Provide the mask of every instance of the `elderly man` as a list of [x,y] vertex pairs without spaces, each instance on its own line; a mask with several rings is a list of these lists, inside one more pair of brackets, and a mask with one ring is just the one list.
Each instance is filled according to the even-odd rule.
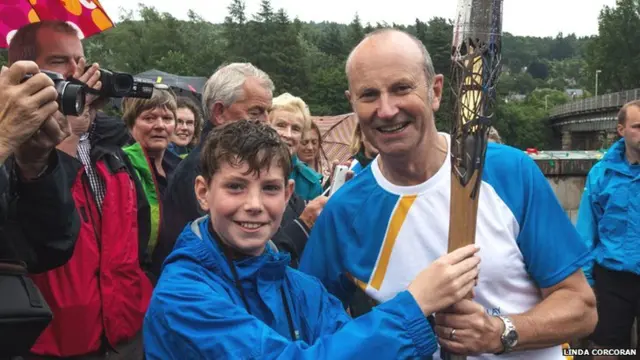
[[[150,231],[149,206],[134,170],[121,148],[129,137],[122,120],[97,116],[96,98],[87,96],[83,116],[67,116],[72,134],[57,147],[65,153],[61,155],[68,167],[73,200],[81,218],[81,227],[73,256],[64,266],[32,277],[52,309],[54,319],[32,348],[29,360],[86,356],[96,359],[102,358],[135,360],[143,358],[140,330],[152,291],[152,283],[141,267]],[[95,88],[100,86],[98,64],[93,64],[86,72],[83,46],[76,30],[64,21],[44,21],[27,25],[19,29],[10,43],[9,60],[33,59],[41,69],[59,72],[65,77],[75,77]]]
[[[274,87],[273,83],[267,74],[249,63],[234,63],[222,66],[208,79],[203,90],[203,105],[205,116],[208,121],[202,135],[204,139],[212,128],[232,121],[251,119],[267,121],[267,114],[271,106]],[[201,146],[197,146],[177,168],[174,175],[170,180],[165,194],[162,227],[153,261],[153,272],[159,277],[162,264],[172,250],[176,240],[186,224],[205,214],[196,199],[194,191],[195,179],[200,172],[200,158]],[[304,201],[294,194],[289,202],[279,231],[272,240],[279,249],[289,252],[292,258],[292,265],[296,266],[299,258],[296,249],[302,249],[306,243],[310,230],[326,201],[325,196],[314,199],[305,206]]]
[[[39,322],[17,314],[6,313],[6,309],[23,309],[29,306],[26,295],[29,288],[25,286],[22,294],[16,292],[17,288],[8,287],[12,282],[3,263],[14,261],[24,262],[29,272],[42,272],[63,265],[72,256],[80,223],[70,192],[70,182],[55,146],[68,135],[68,125],[63,117],[55,115],[58,109],[57,94],[52,81],[47,75],[39,74],[39,67],[33,62],[20,61],[8,68],[3,67],[0,78],[0,266],[3,270],[0,276],[0,306],[3,310],[3,317],[15,318],[0,325],[0,358],[24,354],[37,338]],[[37,74],[26,81],[22,82],[27,74]],[[16,305],[20,298],[24,299],[25,304]]]
[[[443,76],[435,74],[428,52],[420,41],[401,31],[386,29],[369,35],[353,50],[345,66],[350,87],[346,93],[365,135],[380,154],[371,165],[343,187],[328,203],[316,223],[301,261],[301,270],[320,278],[328,290],[348,304],[357,286],[378,302],[384,302],[403,290],[419,271],[447,251],[450,199],[450,136],[436,131],[434,116],[439,107],[443,88]],[[534,163],[518,150],[491,142],[487,153],[478,213],[477,237],[482,263],[474,300],[463,300],[444,312],[436,315],[436,332],[442,347],[452,353],[475,355],[480,359],[492,359],[498,353],[505,353],[499,358],[562,359],[560,343],[589,334],[596,325],[595,298],[580,268],[589,260],[589,253],[557,201],[548,183]]]

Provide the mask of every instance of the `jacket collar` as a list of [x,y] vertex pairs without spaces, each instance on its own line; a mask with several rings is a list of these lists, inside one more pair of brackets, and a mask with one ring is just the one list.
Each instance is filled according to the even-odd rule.
[[603,166],[607,169],[629,176],[633,176],[633,172],[631,170],[631,166],[628,161],[625,155],[625,144],[624,137],[612,145],[606,153],[602,160]]
[[[165,265],[178,259],[188,260],[198,263],[204,267],[229,281],[234,281],[233,275],[221,248],[208,229],[210,219],[208,215],[194,221],[187,226],[177,240],[174,250],[167,259]],[[279,253],[270,240],[263,255],[233,261],[237,271],[240,281],[257,277],[269,281],[281,281],[284,277],[285,272],[290,260],[290,255],[286,253]]]

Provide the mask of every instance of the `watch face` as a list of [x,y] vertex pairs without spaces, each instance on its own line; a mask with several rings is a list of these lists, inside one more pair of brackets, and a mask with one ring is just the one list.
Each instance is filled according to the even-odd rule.
[[510,331],[504,336],[505,343],[506,342],[512,346],[514,346],[518,339],[518,335],[516,331],[514,330]]

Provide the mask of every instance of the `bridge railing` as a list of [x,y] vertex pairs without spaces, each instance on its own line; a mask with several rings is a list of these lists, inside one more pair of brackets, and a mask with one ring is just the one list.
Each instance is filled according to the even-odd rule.
[[626,103],[630,101],[640,99],[640,89],[633,89],[620,92],[601,95],[568,103],[554,107],[550,111],[550,117],[551,119],[569,116],[576,114],[594,112],[615,108],[619,108]]

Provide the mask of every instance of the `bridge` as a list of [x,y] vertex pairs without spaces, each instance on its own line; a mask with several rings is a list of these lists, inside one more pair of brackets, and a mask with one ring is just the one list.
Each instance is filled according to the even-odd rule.
[[557,137],[556,142],[556,147],[560,147],[564,150],[594,150],[610,146],[615,140],[617,136],[616,128],[617,122],[617,113],[624,104],[633,100],[640,99],[640,88],[615,93],[611,93],[572,102],[552,108],[549,117],[550,123]]

